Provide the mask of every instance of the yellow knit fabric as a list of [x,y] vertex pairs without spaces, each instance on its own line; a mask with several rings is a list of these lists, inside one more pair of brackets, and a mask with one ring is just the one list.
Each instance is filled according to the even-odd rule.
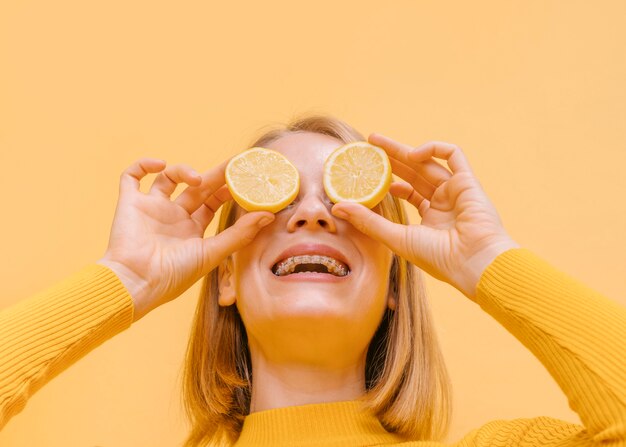
[[[626,446],[626,310],[547,264],[526,249],[514,249],[501,254],[484,272],[478,286],[476,302],[521,341],[544,365],[568,397],[571,408],[580,415],[582,426],[547,417],[493,421],[471,432],[450,446],[462,447],[505,446]],[[30,396],[54,376],[104,341],[130,326],[133,315],[132,300],[115,275],[104,266],[90,266],[57,286],[0,313],[0,427],[21,410]],[[407,441],[394,434],[387,433],[375,417],[362,409],[358,401],[306,405],[258,412],[247,416],[237,446],[363,446],[386,445],[441,447],[445,444],[429,441]]]
[[134,305],[130,296],[115,274],[107,268],[99,265],[91,265],[64,281],[0,313],[0,430],[11,417],[21,411],[29,398],[47,382],[103,342],[130,326],[133,320]]

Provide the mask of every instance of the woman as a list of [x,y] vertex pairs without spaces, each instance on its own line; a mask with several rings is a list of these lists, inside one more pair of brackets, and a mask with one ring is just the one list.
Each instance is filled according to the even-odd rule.
[[[619,445],[626,442],[626,389],[623,375],[625,310],[559,273],[516,244],[506,232],[458,146],[436,142],[413,148],[377,134],[368,140],[387,150],[395,174],[405,181],[393,184],[390,195],[373,210],[349,203],[330,204],[322,188],[322,164],[330,152],[345,142],[363,139],[354,129],[334,119],[314,116],[265,135],[252,145],[277,149],[291,160],[301,173],[301,192],[292,205],[274,215],[266,212],[246,213],[233,204],[224,182],[224,163],[200,176],[187,166],[166,166],[161,160],[141,159],[124,172],[108,250],[100,261],[57,287],[2,313],[2,351],[10,346],[12,354],[0,373],[2,423],[22,408],[31,393],[73,361],[163,303],[175,298],[199,279],[208,275],[199,304],[186,362],[185,397],[193,428],[186,445],[367,445],[389,444],[432,445],[445,433],[449,409],[447,380],[415,266],[451,284],[497,319],[539,358],[561,386],[583,422],[583,427],[548,418],[493,422],[468,434],[457,445]],[[204,231],[219,207],[226,203],[217,236],[203,239]],[[399,198],[420,210],[421,225],[407,225]],[[40,328],[55,328],[54,335],[33,339],[23,327],[23,321]],[[329,273],[292,273],[293,264],[323,264]],[[139,180],[148,173],[159,173],[147,194],[139,192]],[[190,185],[176,200],[169,199],[178,183]],[[433,157],[446,160],[449,170],[434,162]]]

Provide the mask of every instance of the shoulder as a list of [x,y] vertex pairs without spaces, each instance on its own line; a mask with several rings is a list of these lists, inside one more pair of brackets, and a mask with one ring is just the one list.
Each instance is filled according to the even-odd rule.
[[524,418],[509,420],[498,420],[489,422],[467,434],[457,445],[462,446],[547,446],[583,445],[586,435],[584,426],[545,416],[531,418]]
[[582,425],[575,424],[550,417],[543,416],[532,418],[525,418],[510,420],[497,420],[489,422],[465,435],[462,439],[454,442],[442,443],[418,441],[402,443],[402,447],[428,447],[432,446],[463,447],[535,447],[557,447],[590,445],[590,441]]

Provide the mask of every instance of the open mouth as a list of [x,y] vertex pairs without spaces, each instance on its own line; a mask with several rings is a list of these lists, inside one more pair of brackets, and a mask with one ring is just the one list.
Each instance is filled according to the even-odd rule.
[[348,265],[332,257],[321,255],[299,255],[289,257],[278,262],[271,269],[274,275],[279,276],[284,276],[301,273],[307,273],[330,274],[334,276],[341,277],[347,276],[350,272]]

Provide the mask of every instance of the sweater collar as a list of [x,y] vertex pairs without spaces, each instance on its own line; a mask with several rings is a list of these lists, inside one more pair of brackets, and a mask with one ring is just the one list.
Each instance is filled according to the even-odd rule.
[[362,446],[387,443],[400,442],[404,440],[398,435],[387,432],[373,413],[365,409],[360,401],[345,401],[332,403],[312,404],[267,410],[253,413],[245,417],[241,434],[236,444],[237,447],[254,446],[260,447],[267,446],[279,447],[284,446],[344,446],[349,445]]

